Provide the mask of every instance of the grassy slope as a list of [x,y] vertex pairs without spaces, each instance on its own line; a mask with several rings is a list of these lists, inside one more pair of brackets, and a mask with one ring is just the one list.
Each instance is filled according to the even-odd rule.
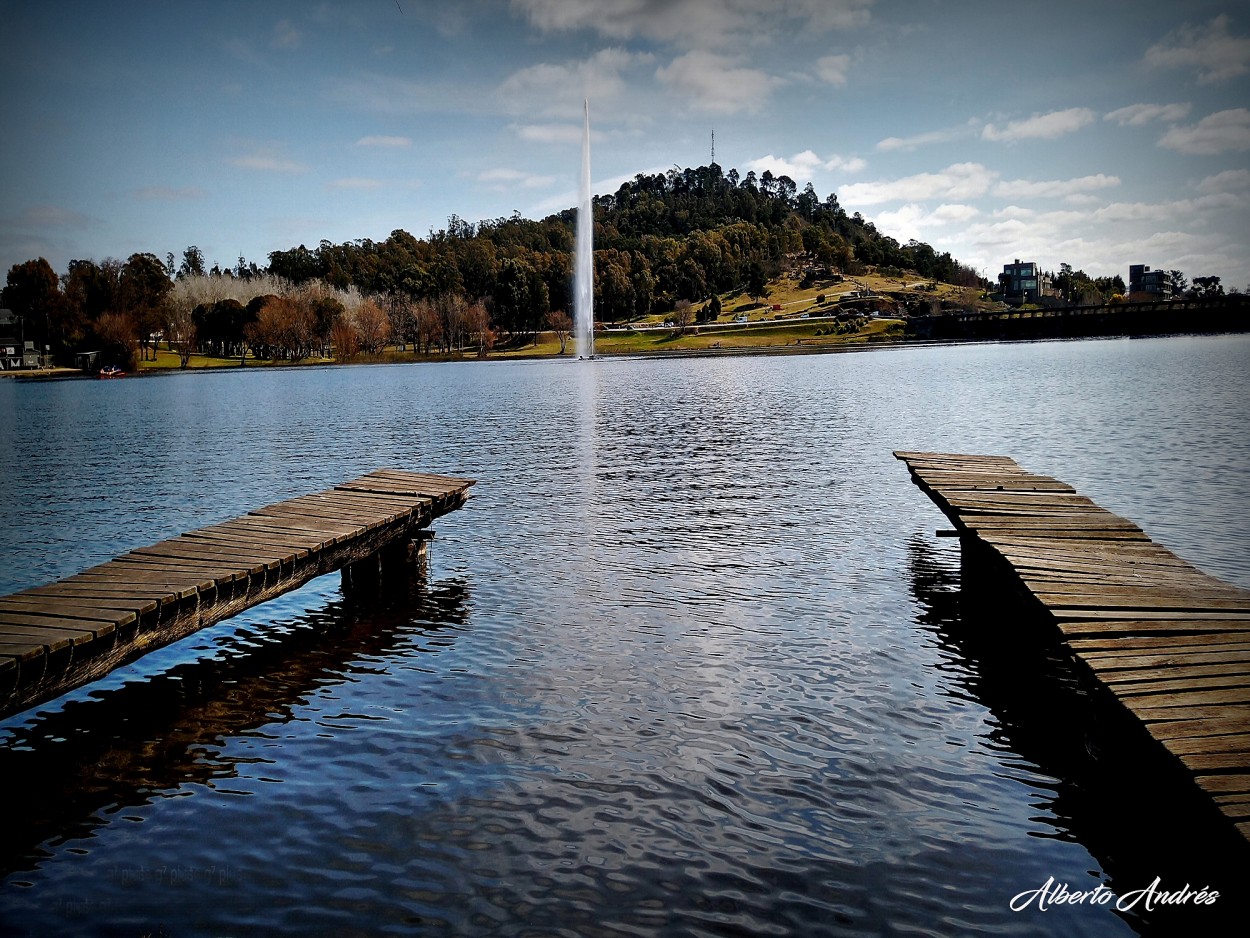
[[[675,329],[609,330],[596,335],[596,352],[604,355],[659,354],[678,351],[683,352],[780,349],[800,345],[813,348],[850,346],[901,337],[902,322],[888,319],[870,320],[854,333],[839,335],[816,335],[831,328],[830,320],[798,318],[805,313],[813,317],[837,313],[837,298],[851,290],[869,289],[875,293],[912,294],[943,300],[964,298],[961,288],[939,282],[932,291],[921,278],[892,279],[870,273],[838,283],[820,283],[802,290],[797,279],[783,278],[769,283],[770,295],[759,303],[740,293],[722,294],[722,313],[717,323],[691,327],[679,335]],[[489,354],[490,359],[559,356],[559,343],[554,333],[541,333],[536,344],[530,341],[498,347]],[[142,371],[178,369],[180,364],[177,353],[159,349],[156,360],[139,363]],[[189,368],[239,367],[238,358],[225,359],[194,355],[189,361]],[[399,362],[419,360],[411,351],[401,352],[394,348],[366,360]],[[639,325],[660,326],[668,314],[655,314],[636,320]],[[273,363],[248,359],[246,367],[265,367],[286,362]],[[744,327],[733,324],[738,315],[747,315],[750,324]],[[327,364],[333,359],[312,358],[299,364]],[[827,296],[825,305],[815,302],[819,294]],[[574,354],[571,339],[565,356]],[[462,357],[474,358],[473,350]],[[773,309],[774,304],[782,307],[780,312]]]

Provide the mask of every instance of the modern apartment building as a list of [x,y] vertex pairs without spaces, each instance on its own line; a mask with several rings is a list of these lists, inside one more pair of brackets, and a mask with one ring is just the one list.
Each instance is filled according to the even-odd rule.
[[1053,297],[1055,293],[1050,275],[1042,272],[1035,262],[1025,262],[1015,258],[1014,263],[1005,265],[999,279],[1004,300],[1010,303],[1020,303],[1035,302],[1042,297]]
[[1129,277],[1128,290],[1130,298],[1144,294],[1148,299],[1169,300],[1174,296],[1174,286],[1170,272],[1162,270],[1151,270],[1150,266],[1138,264],[1129,266]]

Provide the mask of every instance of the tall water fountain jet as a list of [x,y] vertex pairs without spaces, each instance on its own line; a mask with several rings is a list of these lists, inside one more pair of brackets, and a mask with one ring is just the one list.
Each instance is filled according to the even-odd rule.
[[574,330],[577,353],[580,358],[591,358],[594,354],[594,343],[593,282],[594,278],[593,255],[593,219],[590,168],[590,151],[588,101],[584,101],[584,126],[581,171],[575,245],[574,316]]

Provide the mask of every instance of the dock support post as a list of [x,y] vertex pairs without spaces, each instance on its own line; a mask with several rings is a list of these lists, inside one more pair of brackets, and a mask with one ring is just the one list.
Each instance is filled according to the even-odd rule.
[[415,532],[407,547],[407,560],[412,575],[416,577],[424,577],[428,574],[429,545],[435,536],[435,531],[426,529]]
[[433,530],[419,530],[404,538],[391,542],[360,560],[342,567],[342,587],[344,594],[359,597],[380,595],[383,591],[401,590],[415,579],[424,577],[428,570],[428,544],[434,537]]

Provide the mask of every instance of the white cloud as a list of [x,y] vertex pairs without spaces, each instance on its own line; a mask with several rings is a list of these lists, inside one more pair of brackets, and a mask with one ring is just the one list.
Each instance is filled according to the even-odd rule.
[[824,171],[841,171],[852,173],[860,171],[867,165],[864,160],[857,157],[846,158],[835,154],[827,160],[822,159],[810,149],[795,155],[788,159],[776,157],[772,154],[744,163],[745,169],[759,173],[769,169],[774,175],[785,175],[792,178],[807,179],[817,172]]
[[1219,15],[1204,26],[1184,25],[1147,50],[1144,62],[1155,67],[1191,67],[1197,69],[1199,84],[1209,84],[1219,82],[1250,72],[1250,37],[1230,35],[1228,28],[1231,21],[1227,15]]
[[355,145],[360,147],[381,148],[406,148],[411,146],[412,141],[409,137],[401,136],[372,135],[360,138]]
[[614,103],[625,97],[627,88],[622,73],[631,67],[652,62],[654,57],[647,53],[632,53],[615,47],[598,51],[588,59],[561,64],[542,63],[519,70],[503,81],[497,90],[497,97],[507,112],[518,116],[567,117],[581,112],[584,98],[594,102],[600,113],[611,113]]
[[1136,202],[1132,203],[1111,203],[1097,210],[1090,216],[1093,220],[1119,223],[1133,221],[1165,221],[1181,218],[1191,219],[1193,223],[1203,225],[1208,223],[1213,213],[1223,210],[1244,210],[1250,206],[1250,195],[1226,191],[1206,193],[1195,199],[1182,199],[1153,203]]
[[749,41],[770,35],[852,28],[865,25],[871,18],[870,9],[876,0],[512,0],[513,7],[523,12],[542,31],[591,30],[617,41],[640,37],[687,46],[718,46],[741,40]]
[[876,143],[876,149],[883,151],[912,151],[918,147],[949,142],[975,135],[981,128],[980,122],[974,118],[961,125],[925,132],[904,138],[896,137],[887,137]]
[[841,202],[850,205],[871,205],[894,201],[924,201],[936,199],[964,200],[981,196],[988,192],[998,177],[998,173],[980,164],[968,162],[951,165],[936,173],[923,173],[894,180],[857,183],[843,187],[840,193]]
[[233,159],[229,162],[236,167],[261,171],[291,174],[307,173],[308,167],[280,154],[276,147],[265,147],[257,150],[250,154]]
[[84,229],[92,223],[88,216],[73,210],[50,204],[40,204],[28,207],[13,219],[17,227]]
[[1207,177],[1200,182],[1197,187],[1200,192],[1207,193],[1219,193],[1230,192],[1250,188],[1250,169],[1238,169],[1226,171]]
[[995,196],[1010,198],[1068,199],[1095,191],[1120,185],[1120,178],[1099,173],[1087,176],[1065,180],[1051,180],[1037,181],[1020,179],[999,181],[994,187],[993,192]]
[[[571,144],[580,143],[583,135],[583,126],[574,124],[532,124],[512,125],[510,129],[514,130],[522,140],[546,145],[557,144]],[[592,143],[595,136],[592,130]]]
[[824,56],[816,61],[816,73],[820,79],[836,87],[844,87],[847,82],[847,76],[850,66],[851,60],[849,55],[841,54],[837,55]]
[[893,211],[876,213],[874,220],[879,229],[904,242],[912,239],[925,240],[931,237],[931,231],[953,225],[963,225],[980,214],[979,210],[972,206],[960,203],[945,203],[931,211],[916,203],[909,203]]
[[760,111],[774,90],[785,82],[760,70],[738,66],[732,59],[702,50],[694,50],[673,60],[668,66],[660,67],[655,74],[657,78],[694,103],[697,108],[714,113],[756,113]]
[[1188,102],[1164,105],[1143,103],[1138,103],[1114,110],[1104,115],[1104,120],[1114,121],[1122,126],[1126,125],[1139,126],[1157,120],[1171,122],[1182,120],[1188,115],[1191,106]]
[[1171,127],[1158,142],[1159,146],[1193,155],[1213,155],[1227,151],[1250,149],[1250,111],[1244,107],[1217,112],[1201,119],[1196,125]]
[[530,189],[535,188],[545,188],[551,186],[556,181],[556,177],[548,175],[540,175],[507,168],[497,168],[482,172],[476,178],[481,182],[486,183],[500,189],[511,189],[517,187]]
[[937,223],[944,224],[965,222],[979,215],[980,211],[973,206],[960,203],[948,204],[944,203],[932,212],[930,217]]
[[331,181],[326,185],[330,188],[336,189],[357,190],[374,190],[382,188],[384,183],[377,179],[357,177],[346,177]]
[[982,138],[990,141],[1013,142],[1024,139],[1053,139],[1076,131],[1092,123],[1095,119],[1094,112],[1087,108],[1071,108],[1044,114],[1036,114],[1024,120],[1009,122],[1003,129],[988,123],[982,130]]
[[164,201],[169,202],[198,200],[206,196],[206,191],[197,186],[175,187],[154,185],[139,188],[132,191],[132,196],[136,199],[142,201]]

